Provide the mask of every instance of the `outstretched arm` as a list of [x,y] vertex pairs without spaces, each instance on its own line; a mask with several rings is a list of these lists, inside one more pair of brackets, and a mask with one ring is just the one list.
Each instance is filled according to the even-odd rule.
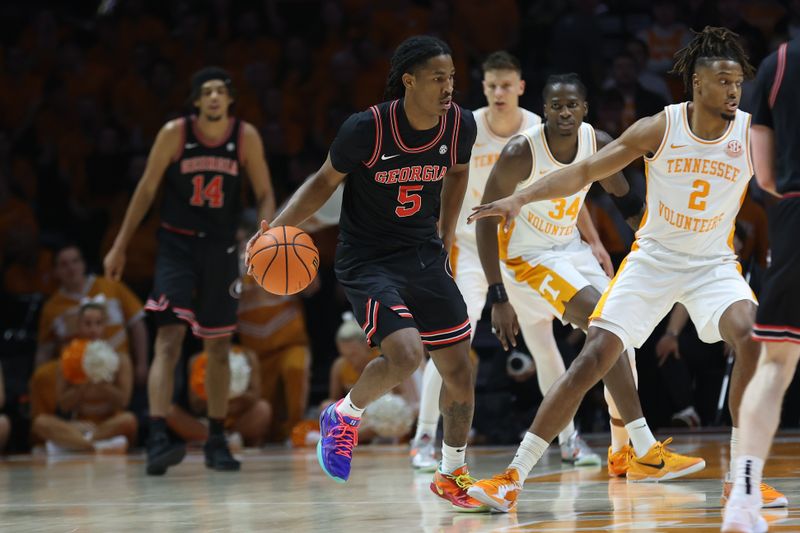
[[655,153],[660,145],[666,129],[666,118],[663,112],[657,115],[640,119],[619,137],[588,158],[552,173],[515,193],[511,197],[476,207],[474,213],[470,216],[469,221],[490,216],[502,216],[506,218],[506,227],[519,212],[521,206],[531,202],[568,196],[577,192],[587,185],[620,171],[637,158],[647,154]]

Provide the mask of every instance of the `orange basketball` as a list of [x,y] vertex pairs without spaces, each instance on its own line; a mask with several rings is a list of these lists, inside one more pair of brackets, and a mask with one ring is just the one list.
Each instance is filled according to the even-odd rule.
[[279,295],[289,295],[302,291],[311,283],[316,275],[319,263],[319,253],[310,236],[298,228],[291,226],[280,226],[270,229],[258,238],[251,248],[249,263],[256,281],[268,292]]

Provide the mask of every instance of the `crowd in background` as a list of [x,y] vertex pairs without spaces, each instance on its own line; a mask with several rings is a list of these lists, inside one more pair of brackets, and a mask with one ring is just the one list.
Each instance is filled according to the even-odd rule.
[[[755,65],[780,42],[800,35],[800,0],[495,0],[489,3],[449,0],[351,0],[173,1],[123,0],[76,6],[59,2],[5,3],[0,7],[3,29],[0,39],[0,358],[6,390],[0,392],[0,442],[9,418],[12,422],[12,449],[22,450],[38,441],[27,434],[37,415],[59,412],[54,376],[40,369],[56,360],[75,332],[81,293],[106,294],[106,336],[132,360],[129,410],[139,418],[146,413],[145,383],[154,330],[141,310],[152,282],[156,251],[157,212],[149,214],[130,245],[123,285],[101,279],[100,261],[116,234],[156,133],[165,121],[187,112],[190,73],[211,63],[231,71],[236,91],[235,114],[255,125],[261,133],[279,204],[323,162],[329,145],[346,116],[381,100],[391,52],[405,37],[421,33],[437,35],[451,45],[456,72],[456,102],[472,110],[484,105],[479,62],[490,52],[505,48],[520,58],[527,87],[520,105],[540,114],[542,81],[552,73],[577,72],[588,87],[589,122],[615,137],[636,120],[683,98],[681,81],[668,73],[673,53],[689,40],[690,29],[719,24],[738,32]],[[319,283],[301,297],[269,303],[270,312],[240,311],[240,343],[252,336],[261,379],[258,392],[269,405],[271,426],[257,441],[284,441],[307,408],[328,396],[330,366],[338,355],[334,337],[347,304],[332,274],[336,227],[313,233],[321,255]],[[727,412],[717,406],[729,354],[723,345],[702,345],[689,322],[677,338],[665,338],[663,324],[637,355],[644,412],[655,426],[725,424]],[[515,442],[541,399],[533,374],[510,376],[502,350],[482,322],[473,345],[479,356],[475,432],[486,442]],[[737,250],[754,289],[769,257],[764,196],[753,183],[737,223]],[[603,241],[618,266],[634,236],[604,194],[591,194],[588,206]],[[578,419],[584,432],[607,428],[601,391],[586,400]],[[581,333],[555,323],[559,345],[566,358],[574,357],[582,343]],[[797,382],[788,394],[783,426],[797,426],[800,421]],[[635,189],[644,194],[643,171],[634,165],[625,173]],[[186,362],[179,372],[184,378],[181,396],[191,389],[191,370]],[[198,342],[188,339],[186,355],[199,352]],[[747,110],[747,84],[742,105]]]

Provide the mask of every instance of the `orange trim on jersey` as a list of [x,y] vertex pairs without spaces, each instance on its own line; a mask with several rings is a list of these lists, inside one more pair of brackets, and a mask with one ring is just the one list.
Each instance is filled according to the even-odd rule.
[[556,272],[540,264],[533,266],[521,258],[517,257],[505,261],[505,266],[511,270],[517,282],[525,283],[559,312],[559,318],[563,316],[567,304],[574,296],[579,291]]
[[665,108],[664,112],[666,119],[666,126],[665,133],[657,150],[651,158],[643,157],[646,165],[650,161],[655,161],[659,157],[667,143],[668,138],[671,130],[671,123],[670,114]]
[[561,168],[566,167],[575,163],[580,152],[582,145],[582,139],[581,130],[582,124],[578,126],[577,139],[578,143],[576,152],[575,156],[571,162],[567,163],[562,163],[555,159],[549,148],[546,137],[544,128],[546,124],[542,123],[542,134],[541,132],[542,143],[545,149],[545,152],[551,161],[556,165]]
[[646,224],[648,216],[649,210],[648,212],[649,180],[649,163],[646,159],[644,162],[644,167],[646,184],[645,195],[645,210],[641,219],[638,227],[634,236],[637,240],[639,237],[638,233]]
[[380,154],[382,143],[382,121],[379,110],[377,106],[373,106],[369,108],[375,120],[376,128],[374,147],[373,152],[369,160],[363,164],[368,168],[372,168],[376,163]]
[[502,224],[498,224],[498,245],[499,259],[502,261],[506,261],[508,258],[508,251],[510,242],[515,226],[515,221],[512,221],[508,231],[504,231]]
[[748,167],[749,177],[752,177],[754,174],[754,168],[752,160],[750,135],[751,121],[752,115],[748,114],[747,119],[747,124],[745,130],[745,138],[746,156]]
[[[396,111],[399,100],[395,100],[390,105],[389,115],[391,131],[394,139],[398,147],[404,152],[413,154],[423,152],[431,148],[440,141],[446,129],[447,119],[447,113],[440,120],[440,128],[435,138],[424,146],[412,148],[405,145],[400,135],[398,123],[396,116]],[[452,104],[457,107],[457,104]]]
[[713,140],[705,140],[698,137],[693,133],[689,125],[688,118],[688,101],[682,107],[682,111],[683,123],[687,133],[691,139],[701,144],[710,145],[718,144],[725,140],[733,129],[735,119],[730,121],[726,130],[721,136]]
[[197,126],[197,119],[196,115],[191,115],[191,125],[193,133],[197,139],[204,147],[211,148],[219,147],[229,140],[234,127],[237,121],[234,117],[229,117],[229,125],[224,135],[217,141],[213,141],[204,136],[203,134]]
[[460,253],[460,249],[454,240],[452,245],[448,259],[450,266],[451,271],[454,278],[457,274],[457,268],[458,258]]
[[184,150],[186,139],[186,120],[184,116],[178,119],[180,126],[181,133],[181,137],[178,151],[173,157],[171,161],[174,163],[179,161],[181,158]]
[[451,157],[451,168],[457,164],[457,141],[460,128],[461,116],[461,112],[460,108],[456,104],[455,108],[456,112],[454,117],[455,119],[452,136],[450,149]]
[[638,249],[638,245],[636,241],[634,241],[631,248],[631,252],[623,259],[618,270],[603,293],[595,308],[589,317],[589,322],[595,319],[602,318],[602,311],[606,301],[613,287],[620,276],[627,263],[630,254]]
[[[735,252],[733,241],[735,233],[735,229],[736,217],[734,218],[728,240],[728,245],[732,252],[736,253]],[[746,196],[748,189],[746,186],[740,198],[739,205],[737,209],[737,215],[740,210]],[[737,265],[741,275],[741,266],[737,261]]]

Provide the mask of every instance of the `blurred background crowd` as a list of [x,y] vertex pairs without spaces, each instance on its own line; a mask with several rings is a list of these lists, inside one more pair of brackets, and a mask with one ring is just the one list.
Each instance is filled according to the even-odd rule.
[[[164,122],[187,112],[190,73],[208,64],[223,66],[231,73],[237,90],[235,113],[260,129],[279,205],[325,160],[327,148],[345,117],[381,100],[392,49],[408,36],[421,33],[436,35],[451,45],[456,70],[456,102],[472,110],[483,106],[480,63],[489,52],[505,49],[520,57],[527,88],[520,105],[541,114],[541,85],[550,73],[578,72],[588,88],[589,122],[615,136],[639,118],[683,99],[681,81],[668,74],[673,54],[689,40],[691,30],[710,24],[728,27],[739,34],[755,65],[779,43],[800,34],[800,0],[494,0],[490,2],[446,0],[167,0],[106,0],[102,2],[5,2],[0,5],[0,230],[0,400],[0,437],[12,427],[8,450],[21,452],[48,439],[47,416],[66,415],[53,367],[82,325],[81,297],[105,295],[104,327],[95,335],[130,356],[130,399],[121,409],[134,415],[121,421],[123,433],[136,434],[136,420],[146,416],[146,376],[154,330],[141,307],[151,287],[156,251],[157,212],[149,214],[130,246],[123,284],[102,279],[101,260],[116,234],[154,137]],[[265,299],[241,308],[238,340],[258,363],[257,384],[269,430],[250,439],[251,443],[285,442],[310,409],[358,373],[371,355],[349,336],[336,338],[347,304],[331,271],[337,231],[334,227],[313,233],[321,255],[319,282],[300,297]],[[692,427],[728,424],[723,381],[730,355],[723,345],[703,345],[677,308],[638,353],[640,393],[646,416],[655,427],[678,425]],[[517,373],[482,320],[473,346],[479,358],[474,439],[491,443],[515,443],[541,399],[532,366]],[[744,270],[756,291],[769,257],[763,194],[753,182],[737,223],[736,242]],[[606,247],[618,266],[634,236],[604,195],[596,194],[587,203]],[[599,389],[585,400],[578,417],[583,433],[608,429],[602,393]],[[192,370],[188,356],[201,350],[196,340],[187,339],[176,397],[191,397]],[[554,323],[560,348],[569,360],[582,345],[582,333]],[[786,428],[800,424],[800,385],[794,380],[781,421]],[[643,195],[643,170],[634,166],[626,174]],[[747,110],[747,85],[742,104]]]

